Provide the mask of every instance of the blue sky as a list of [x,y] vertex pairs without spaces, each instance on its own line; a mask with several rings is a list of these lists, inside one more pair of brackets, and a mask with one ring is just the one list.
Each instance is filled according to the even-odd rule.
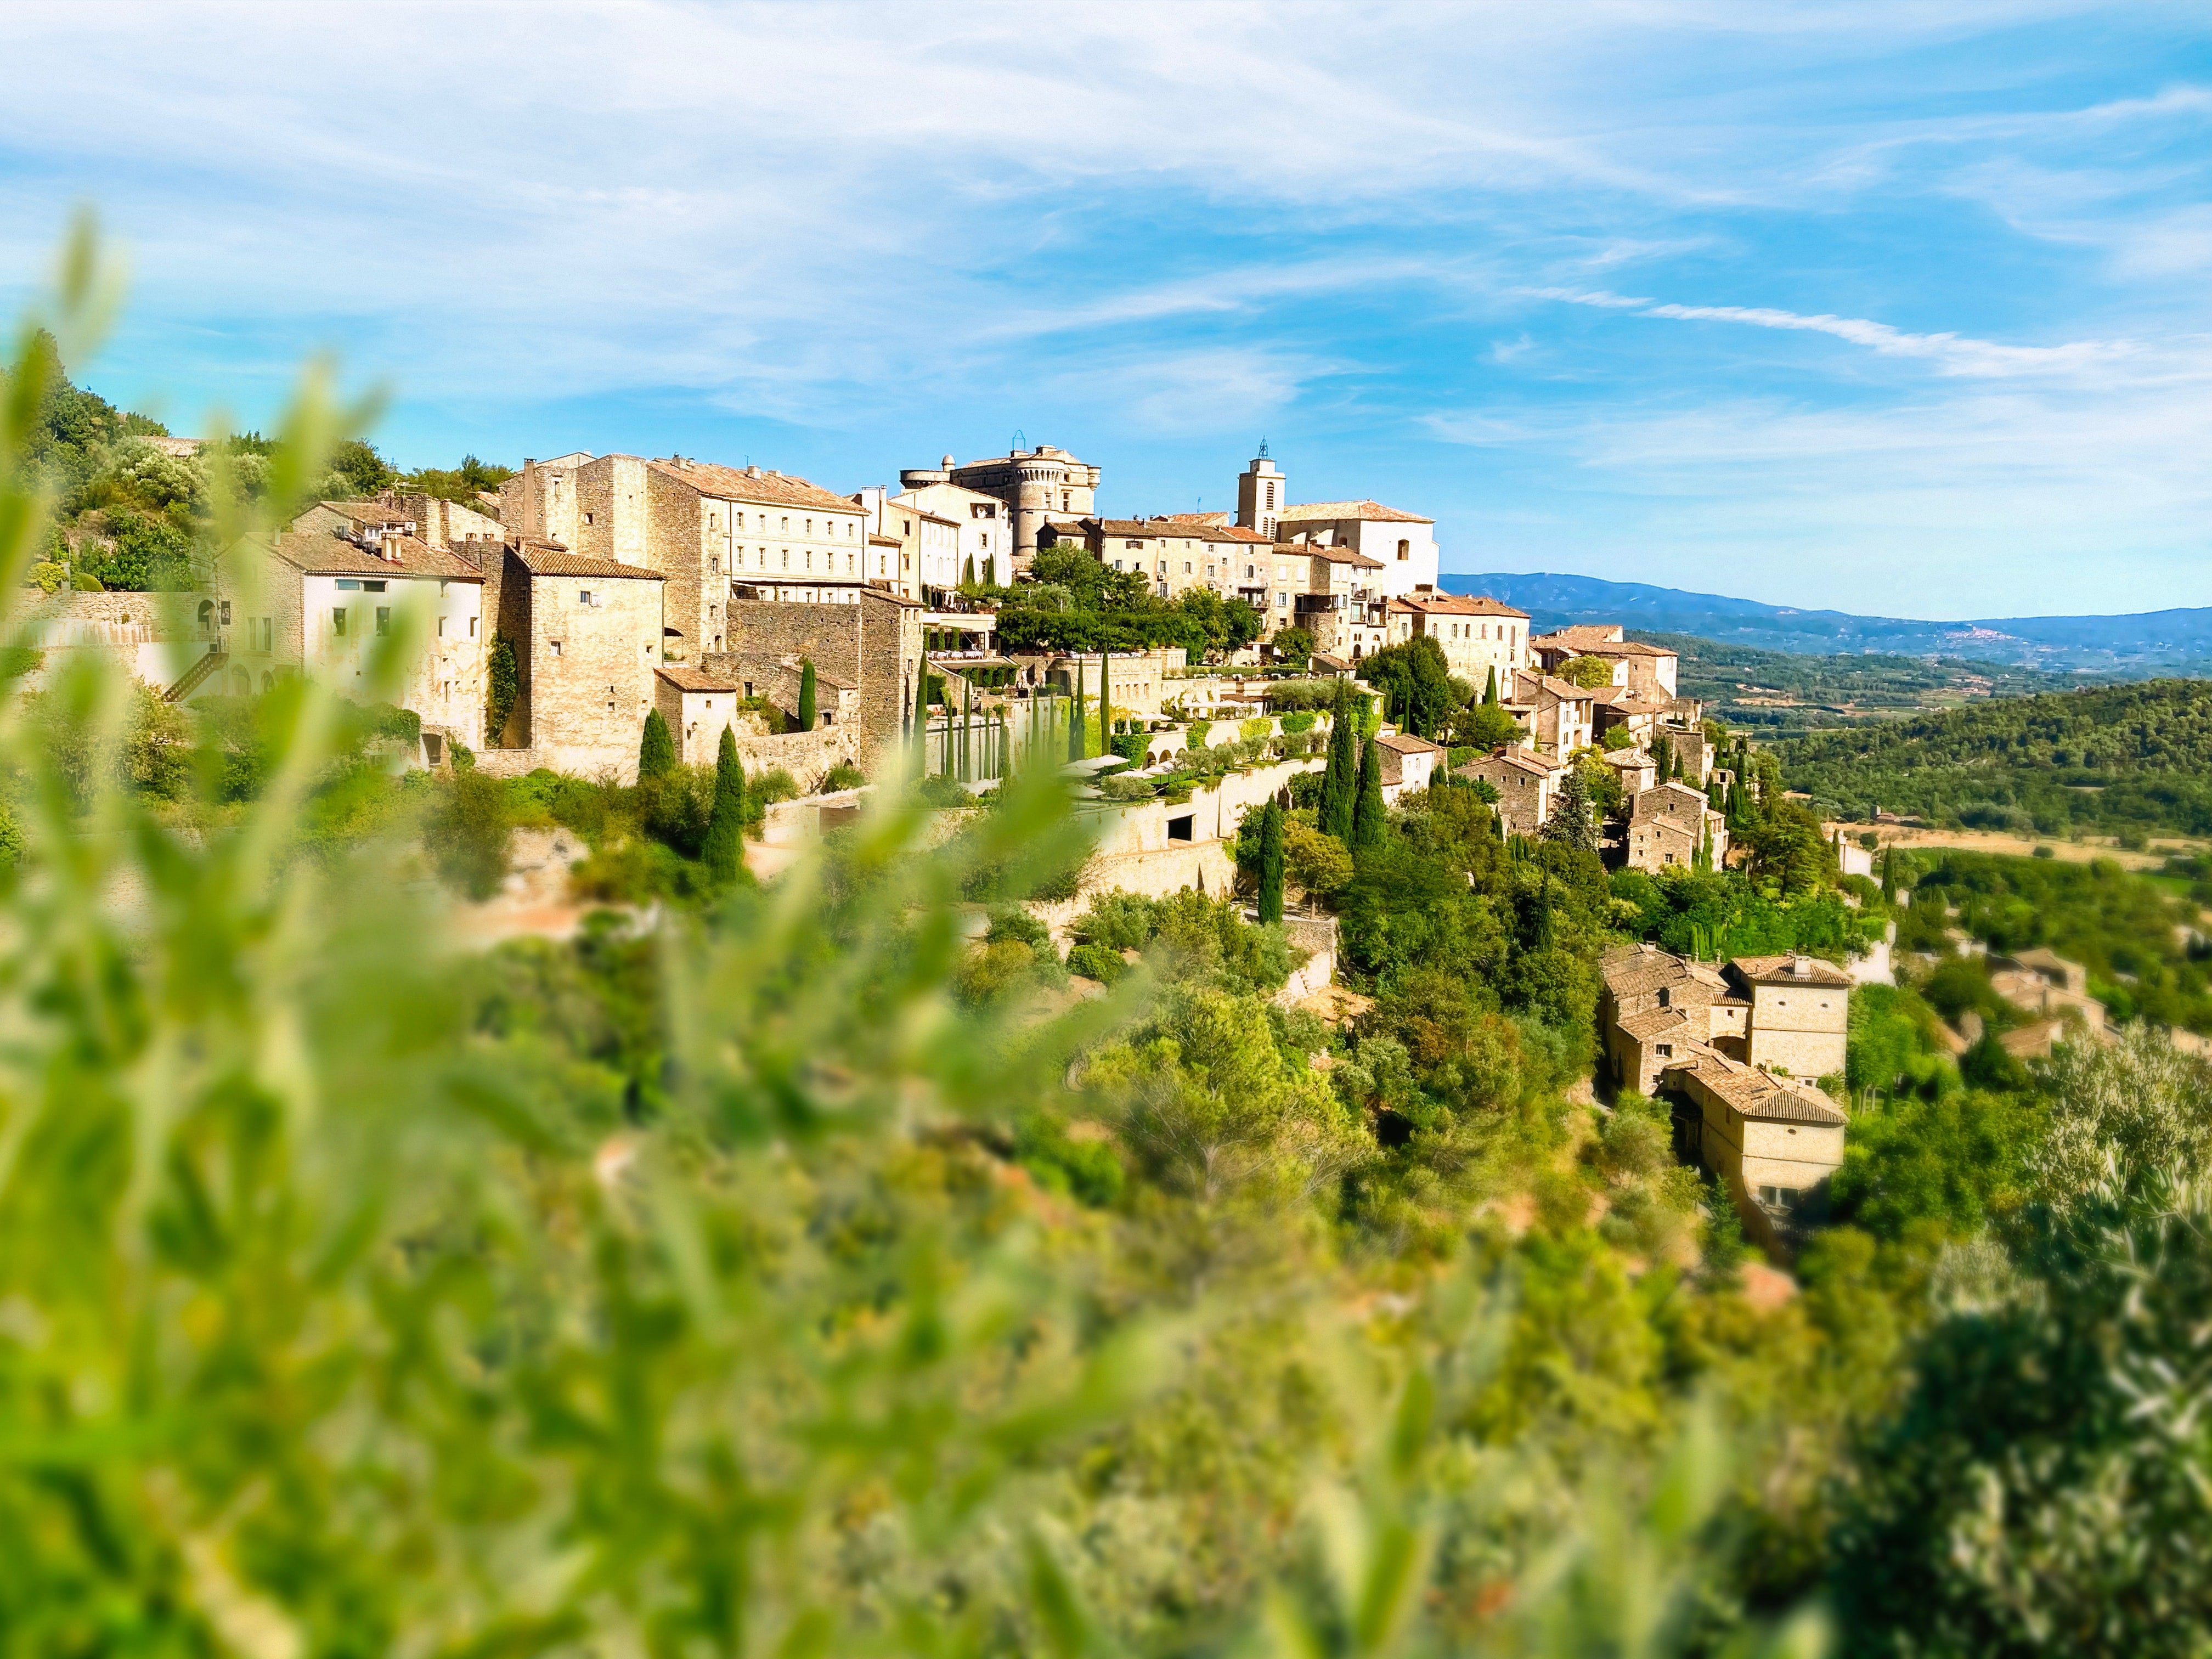
[[130,260],[130,307],[89,381],[192,431],[215,405],[264,422],[307,353],[334,348],[350,384],[391,389],[377,441],[408,465],[615,449],[759,462],[848,491],[940,455],[1003,453],[1018,430],[1103,465],[1103,507],[1124,514],[1232,505],[1234,477],[1264,434],[1301,500],[1370,495],[1434,516],[1449,570],[1565,570],[1881,614],[1953,617],[2212,605],[2212,14],[2198,5],[1661,0],[1435,6],[1249,4],[567,5],[42,5],[0,9],[0,301],[33,292],[72,204],[93,201]]

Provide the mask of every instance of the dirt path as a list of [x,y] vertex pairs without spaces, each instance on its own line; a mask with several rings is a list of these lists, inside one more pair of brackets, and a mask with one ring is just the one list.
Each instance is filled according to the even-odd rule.
[[[2084,863],[2100,858],[2108,859],[2130,870],[2157,870],[2171,854],[2203,851],[2203,843],[2172,836],[2152,840],[2147,851],[2124,850],[2107,842],[2094,841],[2075,842],[2062,839],[2025,836],[2004,832],[1964,830],[1954,830],[1883,825],[1875,830],[1883,846],[1895,845],[1909,848],[1952,848],[2011,856],[2031,856],[2037,847],[2047,847],[2059,860]],[[1863,826],[1841,825],[1848,840],[1863,832]]]

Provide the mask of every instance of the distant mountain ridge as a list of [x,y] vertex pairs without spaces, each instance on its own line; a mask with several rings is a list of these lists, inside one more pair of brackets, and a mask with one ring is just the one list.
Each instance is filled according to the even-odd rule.
[[1799,654],[1869,652],[1961,659],[2063,672],[2142,677],[2178,672],[2212,672],[2212,607],[2117,615],[1999,618],[1938,622],[1790,608],[1751,600],[1578,575],[1538,573],[1446,574],[1439,580],[1449,592],[1489,594],[1529,612],[1533,626],[1542,631],[1576,623],[1617,621],[1637,630],[1675,633]]

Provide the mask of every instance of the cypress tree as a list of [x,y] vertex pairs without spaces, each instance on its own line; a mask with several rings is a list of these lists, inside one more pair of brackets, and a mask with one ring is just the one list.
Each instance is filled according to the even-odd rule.
[[1103,756],[1111,751],[1110,649],[1102,646],[1102,663],[1098,696],[1100,743],[1097,752]]
[[1674,778],[1673,753],[1670,743],[1663,735],[1656,739],[1654,746],[1656,750],[1655,784],[1663,784]]
[[925,653],[919,665],[914,714],[914,737],[918,769],[926,773],[927,762],[928,681],[927,657]]
[[1086,755],[1086,719],[1084,687],[1085,663],[1079,651],[1075,657],[1073,696],[1068,739],[1068,759],[1072,762],[1083,760]]
[[997,584],[995,572],[995,555],[987,557],[984,567],[983,578],[986,586],[996,587]]
[[1886,848],[1883,855],[1881,889],[1885,902],[1893,903],[1897,891],[1893,866],[1894,848]]
[[1489,667],[1486,686],[1482,701],[1486,705],[1495,706],[1499,702],[1497,669],[1494,664]]
[[969,555],[966,559],[963,569],[963,585],[971,587],[975,586],[976,573],[973,556]]
[[732,729],[726,726],[722,731],[717,757],[715,785],[712,809],[703,848],[704,861],[718,880],[728,881],[735,878],[741,861],[743,827],[745,809],[744,775]]
[[676,763],[672,735],[665,720],[657,708],[649,711],[644,723],[638,763],[638,777],[640,781],[666,775],[673,770]]
[[1327,768],[1324,773],[1319,807],[1319,828],[1350,846],[1352,839],[1358,781],[1350,693],[1340,680],[1333,716]]
[[1379,845],[1383,838],[1388,815],[1382,793],[1378,742],[1370,735],[1363,746],[1358,785],[1352,845],[1362,850]]
[[815,727],[817,720],[817,672],[811,659],[803,659],[798,701],[797,724],[800,732],[811,732]]
[[1261,826],[1261,865],[1258,914],[1261,923],[1280,922],[1284,911],[1285,854],[1285,819],[1281,805],[1272,798],[1263,810]]

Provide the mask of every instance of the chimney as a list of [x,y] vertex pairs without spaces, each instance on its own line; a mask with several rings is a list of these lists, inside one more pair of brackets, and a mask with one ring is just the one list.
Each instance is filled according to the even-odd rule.
[[399,562],[399,544],[402,532],[391,529],[384,529],[380,533],[380,556],[387,562],[396,563]]
[[1801,954],[1793,954],[1790,965],[1790,971],[1794,976],[1801,978],[1808,977],[1810,974],[1810,963],[1808,957]]

